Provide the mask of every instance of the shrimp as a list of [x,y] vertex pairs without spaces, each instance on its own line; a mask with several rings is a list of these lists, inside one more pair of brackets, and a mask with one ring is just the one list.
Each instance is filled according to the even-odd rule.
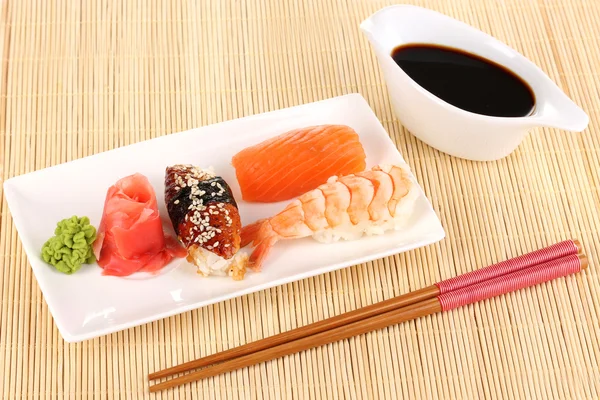
[[241,247],[251,244],[255,247],[250,256],[249,266],[256,271],[260,271],[263,263],[273,246],[280,240],[312,237],[321,242],[327,243],[341,239],[348,240],[356,239],[364,235],[381,234],[390,229],[397,229],[402,221],[396,219],[405,219],[405,214],[397,212],[401,201],[408,197],[411,187],[411,181],[405,167],[396,165],[377,166],[369,170],[340,177],[333,176],[325,183],[315,189],[305,193],[290,203],[279,213],[272,217],[259,220],[242,228],[241,237]]

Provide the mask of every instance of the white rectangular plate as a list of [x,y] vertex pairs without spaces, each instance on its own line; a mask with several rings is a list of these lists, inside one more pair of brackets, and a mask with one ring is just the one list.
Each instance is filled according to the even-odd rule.
[[144,279],[137,277],[121,278],[101,275],[102,269],[96,265],[85,265],[74,275],[64,275],[42,261],[40,254],[41,245],[53,234],[57,221],[75,215],[89,217],[93,225],[99,227],[107,188],[123,177],[138,172],[146,175],[154,187],[163,219],[168,218],[164,204],[164,174],[166,166],[179,163],[190,163],[203,167],[212,166],[230,185],[237,200],[243,225],[276,213],[287,203],[252,204],[242,201],[230,158],[241,149],[295,128],[319,124],[346,124],[357,130],[367,155],[367,169],[379,163],[406,163],[363,97],[356,93],[318,102],[225,122],[149,140],[16,177],[5,182],[5,193],[19,235],[35,275],[59,330],[66,341],[74,342],[93,338],[246,294],[424,246],[441,240],[445,234],[440,222],[420,187],[415,188],[420,192],[414,212],[405,229],[376,236],[364,237],[356,241],[322,244],[310,238],[277,243],[259,273],[248,272],[243,281],[234,281],[227,277],[200,277],[194,266],[181,259],[174,260],[160,275]]

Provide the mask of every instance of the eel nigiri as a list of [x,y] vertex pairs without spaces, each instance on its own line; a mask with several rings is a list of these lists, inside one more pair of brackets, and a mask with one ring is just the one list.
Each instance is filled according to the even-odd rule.
[[403,166],[392,165],[388,166],[377,166],[369,170],[340,177],[333,176],[324,184],[292,201],[285,209],[275,216],[261,220],[242,228],[242,247],[251,243],[255,247],[250,256],[249,266],[258,272],[271,249],[279,240],[312,237],[319,242],[328,243],[340,240],[353,240],[365,235],[382,234],[387,231],[400,229],[408,218],[417,195],[407,171]]
[[290,131],[247,148],[234,155],[232,161],[240,187],[243,200],[251,202],[273,202],[289,200],[326,182],[329,177],[336,175],[345,175],[363,171],[366,166],[366,156],[358,135],[351,127],[343,125],[318,125]]
[[245,276],[247,256],[243,253],[239,253],[241,238],[241,222],[236,201],[229,186],[222,177],[216,175],[211,171],[191,165],[181,165],[167,166],[165,178],[165,200],[169,216],[179,240],[187,250],[187,260],[195,265],[199,273],[205,276],[212,275],[228,275],[235,280],[241,280]]

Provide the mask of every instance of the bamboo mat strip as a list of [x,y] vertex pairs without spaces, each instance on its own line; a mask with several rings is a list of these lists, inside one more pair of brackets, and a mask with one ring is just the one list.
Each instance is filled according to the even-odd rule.
[[[412,168],[443,223],[448,237],[436,245],[277,287],[81,343],[67,344],[61,339],[20,244],[4,196],[0,205],[0,388],[1,398],[175,398],[328,399],[405,398],[442,399],[549,398],[593,399],[600,398],[600,278],[596,269],[600,224],[600,141],[597,122],[600,115],[600,39],[595,22],[600,18],[600,4],[594,0],[411,1],[458,18],[499,38],[535,62],[590,115],[590,126],[581,135],[543,128],[535,130],[511,156],[493,163],[476,163],[449,157],[420,142],[403,128],[392,110],[380,70],[371,48],[357,27],[370,13],[395,2],[366,0],[151,1],[133,0],[84,2],[25,0],[6,0],[1,8],[0,180],[135,142],[199,126],[355,92],[363,94]],[[367,305],[573,236],[581,239],[593,264],[584,273],[438,315],[431,316],[149,396],[145,377],[151,371],[196,358]]]

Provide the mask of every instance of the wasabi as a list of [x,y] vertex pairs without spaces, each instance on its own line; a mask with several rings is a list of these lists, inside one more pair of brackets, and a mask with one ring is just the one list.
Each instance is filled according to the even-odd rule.
[[66,274],[71,274],[79,270],[84,263],[88,264],[96,261],[92,248],[92,244],[96,238],[96,229],[91,225],[88,217],[81,217],[73,216],[58,222],[55,231],[55,235],[46,241],[42,248],[42,257],[44,261],[54,266],[57,270]]

